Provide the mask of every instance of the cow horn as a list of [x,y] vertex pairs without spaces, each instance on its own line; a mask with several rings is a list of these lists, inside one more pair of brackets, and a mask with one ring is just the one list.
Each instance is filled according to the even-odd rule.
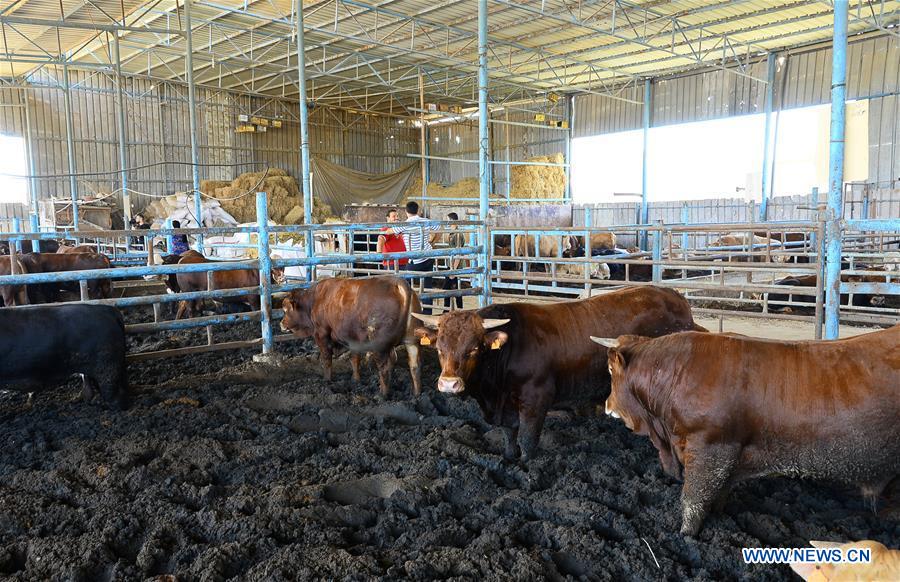
[[428,315],[417,313],[410,313],[411,316],[416,318],[423,322],[427,326],[436,329],[438,326],[441,317],[437,316]]
[[490,329],[504,325],[510,321],[510,319],[483,319],[482,326],[485,330]]
[[595,342],[608,348],[615,348],[619,347],[619,343],[618,339],[612,338],[603,338],[592,336],[590,336],[590,339]]

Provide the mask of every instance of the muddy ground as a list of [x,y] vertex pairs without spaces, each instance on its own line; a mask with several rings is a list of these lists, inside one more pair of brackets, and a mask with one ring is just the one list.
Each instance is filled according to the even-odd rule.
[[[378,399],[375,375],[369,370],[360,386],[351,382],[348,361],[339,359],[333,384],[322,381],[310,342],[278,344],[288,359],[276,370],[251,363],[252,349],[130,364],[135,403],[126,413],[112,412],[99,403],[81,403],[76,382],[37,395],[29,408],[22,393],[0,393],[0,575],[13,580],[173,580],[183,580],[432,579],[767,580],[794,580],[787,566],[743,566],[739,548],[751,546],[805,546],[809,540],[876,539],[892,547],[900,546],[900,521],[892,501],[893,517],[875,514],[857,493],[826,485],[783,479],[758,480],[737,487],[720,514],[709,519],[696,541],[680,536],[679,484],[664,475],[649,440],[632,435],[618,420],[555,415],[547,421],[539,457],[524,466],[503,460],[501,434],[484,424],[473,400],[438,394],[433,388],[439,370],[432,352],[427,352],[424,395],[413,399],[404,355],[394,377],[394,392],[387,401]],[[130,340],[132,350],[160,349],[205,340],[205,332],[198,330]],[[257,336],[257,323],[217,332],[217,342]],[[146,311],[128,320],[147,319]]]

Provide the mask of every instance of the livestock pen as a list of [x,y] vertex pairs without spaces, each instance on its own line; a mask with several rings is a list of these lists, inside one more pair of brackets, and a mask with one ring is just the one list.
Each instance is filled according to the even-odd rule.
[[[0,284],[84,280],[101,276],[120,281],[176,273],[248,269],[260,271],[260,287],[186,293],[141,295],[85,302],[118,305],[126,315],[134,405],[127,413],[113,413],[98,405],[71,404],[71,391],[39,392],[31,403],[13,392],[3,395],[9,489],[3,489],[9,529],[1,568],[12,575],[27,568],[47,578],[75,573],[76,577],[201,576],[212,571],[223,577],[268,578],[371,576],[581,576],[602,570],[627,578],[654,578],[662,567],[678,576],[737,577],[742,570],[732,555],[747,544],[801,544],[806,537],[892,538],[890,522],[866,509],[864,501],[843,491],[786,479],[759,480],[741,488],[696,541],[677,535],[679,485],[662,474],[652,446],[632,438],[622,424],[564,412],[548,418],[539,456],[525,465],[503,461],[501,432],[485,422],[474,402],[433,390],[439,367],[432,351],[424,351],[424,395],[413,399],[406,374],[396,375],[388,400],[378,398],[372,373],[352,383],[347,362],[338,359],[335,382],[323,382],[311,343],[277,334],[277,294],[309,285],[305,277],[267,285],[273,267],[340,268],[353,275],[354,264],[383,260],[384,254],[321,254],[277,260],[276,233],[378,231],[378,224],[270,226],[262,219],[258,226],[236,229],[256,235],[257,259],[181,265],[127,266],[95,271],[5,277]],[[626,265],[650,265],[650,278],[633,284],[661,284],[680,288],[696,306],[723,290],[732,316],[741,294],[773,292],[772,274],[821,273],[821,224],[626,225],[620,228],[501,229],[473,220],[456,225],[472,239],[471,246],[404,255],[469,257],[474,265],[454,272],[472,283],[461,291],[431,293],[434,298],[463,293],[485,302],[517,290],[519,299],[570,291],[553,272],[500,271],[490,266],[499,262],[590,264],[607,258],[497,257],[490,242],[504,234],[556,237],[606,232],[648,231],[651,249],[617,261]],[[261,310],[172,321],[149,306],[201,297],[214,299],[256,293],[262,297]],[[742,230],[804,233],[800,247],[708,247],[704,241]],[[894,223],[846,222],[848,247],[862,259],[867,249],[854,235],[898,228]],[[203,234],[207,239],[235,229],[145,230],[146,243],[174,234]],[[67,232],[70,239],[114,242],[134,232]],[[896,284],[847,283],[844,292],[896,292]],[[574,292],[625,284],[621,281],[579,278]],[[60,233],[3,234],[15,244]],[[810,263],[771,261],[778,256],[809,257]],[[703,269],[713,274],[684,277],[680,271]],[[767,259],[760,263],[727,261],[755,256]],[[503,287],[515,275],[525,288]],[[258,210],[265,217],[265,194],[258,195]],[[781,577],[774,565],[759,570]],[[822,304],[821,284],[812,290]],[[214,327],[216,342],[204,331]]]
[[[14,0],[0,6],[0,458],[0,577],[18,580],[699,580],[828,578],[899,579],[889,560],[900,550],[900,370],[900,35],[900,0],[764,1],[384,0],[174,0]],[[747,551],[791,548],[807,556],[824,541],[872,547],[874,564],[755,562]],[[419,229],[401,253],[381,253],[383,238],[405,230],[389,212],[404,206]]]

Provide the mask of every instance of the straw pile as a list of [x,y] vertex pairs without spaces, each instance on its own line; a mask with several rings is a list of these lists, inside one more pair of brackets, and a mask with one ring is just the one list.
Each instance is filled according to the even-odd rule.
[[[445,187],[438,183],[428,183],[427,194],[429,198],[466,198],[477,199],[479,195],[480,187],[478,178],[465,178]],[[422,182],[421,177],[417,177],[410,185],[405,194],[407,198],[416,198],[421,196],[422,190]]]
[[[565,168],[560,166],[512,166],[510,170],[511,184],[511,199],[539,199],[562,198],[564,194],[566,185]],[[427,194],[429,198],[463,198],[478,199],[480,187],[478,178],[466,178],[445,187],[437,183],[428,183]],[[561,164],[565,162],[563,154],[558,153],[550,156],[539,156],[530,158],[525,161]],[[422,178],[417,176],[405,193],[407,198],[421,197],[422,187]],[[498,194],[491,197],[500,197]]]
[[[240,222],[256,222],[255,192],[262,191],[268,194],[269,218],[279,224],[294,224],[301,223],[304,215],[301,191],[297,180],[280,169],[271,168],[266,172],[255,172],[242,174],[231,182],[210,180],[201,182],[201,191],[220,200],[223,208],[231,214]],[[328,218],[333,217],[329,207],[322,201],[314,198],[313,219],[314,223],[323,223]]]
[[213,196],[216,189],[221,188],[227,187],[231,185],[231,181],[217,180],[201,180],[200,185],[200,189],[203,194],[209,196]]
[[[562,198],[564,194],[566,185],[565,168],[560,166],[512,166],[510,171],[511,177],[511,198]],[[530,162],[546,162],[560,164],[564,163],[564,156],[560,153],[549,156],[540,156],[526,159]]]
[[255,192],[263,191],[268,193],[268,201],[269,217],[280,224],[291,209],[302,203],[298,183],[283,170],[270,168],[267,172],[254,172],[241,174],[234,180],[226,185],[216,181],[206,182],[212,191],[206,193],[220,200],[222,207],[240,222],[254,222],[256,218],[256,209]]

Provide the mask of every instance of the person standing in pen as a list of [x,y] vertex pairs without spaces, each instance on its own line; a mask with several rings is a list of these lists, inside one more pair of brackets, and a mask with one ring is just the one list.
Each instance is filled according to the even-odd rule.
[[[189,242],[187,235],[172,235],[172,248],[168,249],[170,254],[180,255],[190,250]],[[182,227],[179,220],[173,220],[171,224],[173,229],[178,229]]]
[[[386,234],[398,234],[403,236],[406,250],[412,252],[433,250],[431,235],[425,232],[439,230],[440,225],[431,225],[417,224],[427,220],[419,215],[419,205],[415,201],[411,201],[406,204],[407,220],[403,225],[387,229]],[[434,269],[434,258],[421,258],[410,259],[408,264],[402,267],[402,270],[431,273]],[[431,315],[431,308],[433,303],[431,299],[422,299],[423,314]],[[433,285],[433,280],[431,276],[424,277],[423,290],[431,289]]]
[[[379,234],[376,249],[378,253],[404,252],[407,250],[404,239],[401,235],[393,234]],[[382,265],[388,270],[394,271],[399,268],[402,269],[408,264],[408,259],[404,259],[383,260]],[[391,209],[387,215],[387,222],[391,223],[395,223],[399,221],[399,212],[395,209]],[[381,229],[386,232],[388,227]]]

